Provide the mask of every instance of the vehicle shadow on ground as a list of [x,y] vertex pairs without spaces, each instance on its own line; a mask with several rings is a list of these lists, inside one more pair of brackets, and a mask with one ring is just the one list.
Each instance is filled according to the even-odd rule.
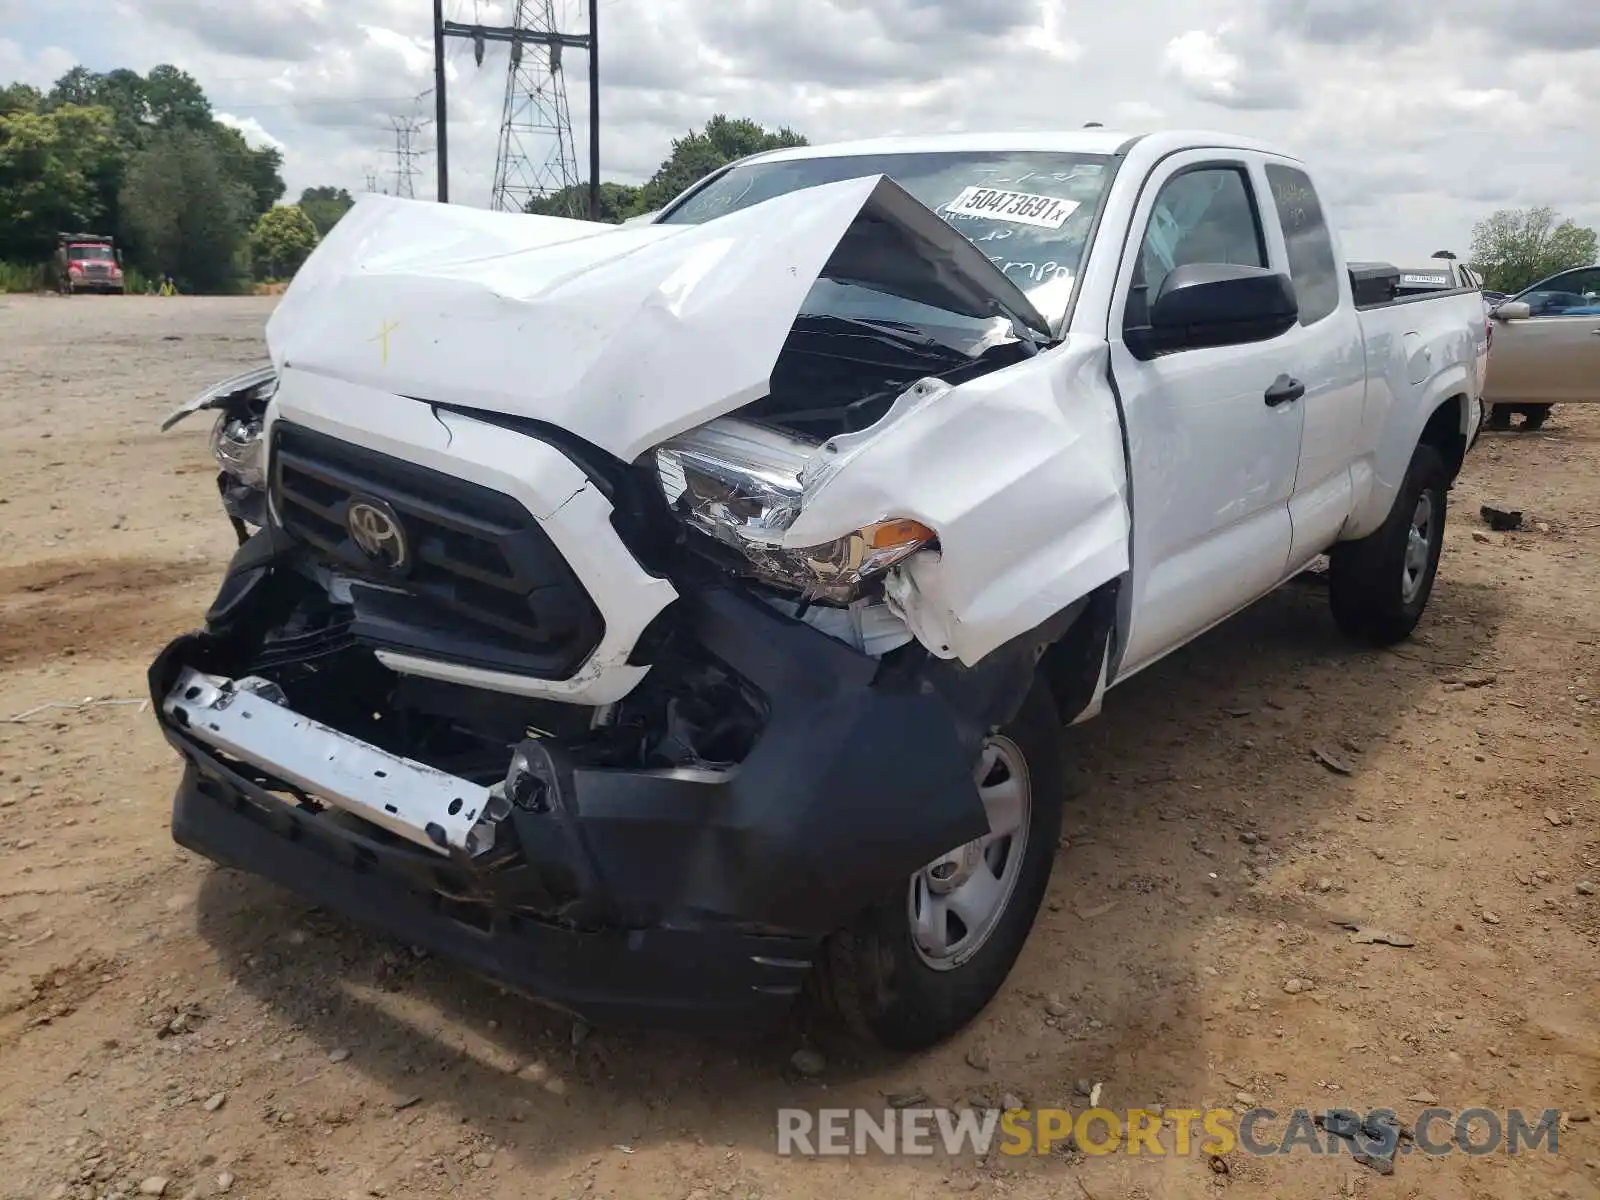
[[[1114,691],[1101,718],[1064,734],[1076,781],[1047,905],[1003,994],[967,1033],[926,1055],[898,1061],[867,1054],[807,1019],[759,1039],[735,1040],[609,1031],[574,1038],[572,1022],[455,968],[349,926],[258,880],[220,869],[206,878],[198,900],[199,931],[238,984],[324,1048],[352,1047],[351,1065],[408,1112],[461,1123],[544,1166],[661,1142],[691,1140],[770,1151],[779,1107],[884,1106],[886,1093],[923,1093],[934,1105],[1006,1100],[1083,1108],[1077,1081],[1111,1081],[1105,1105],[1198,1104],[1212,1087],[1199,999],[1208,986],[1209,938],[1220,914],[1326,931],[1327,917],[1308,881],[1303,898],[1258,887],[1325,823],[1355,820],[1361,785],[1395,726],[1443,683],[1481,663],[1502,602],[1492,589],[1451,582],[1445,567],[1420,636],[1393,651],[1354,647],[1335,633],[1318,583],[1295,582]],[[803,1037],[814,1039],[828,1063],[819,1080],[794,1079],[787,1061]]]

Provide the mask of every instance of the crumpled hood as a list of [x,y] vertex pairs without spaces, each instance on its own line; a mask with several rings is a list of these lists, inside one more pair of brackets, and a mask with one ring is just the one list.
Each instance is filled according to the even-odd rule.
[[366,195],[349,211],[303,266],[266,325],[272,363],[417,399],[520,416],[557,425],[627,461],[671,436],[760,399],[798,311],[821,273],[979,315],[1002,313],[1043,340],[1049,325],[1020,291],[973,245],[892,181],[880,174],[783,195],[701,225],[608,225]]

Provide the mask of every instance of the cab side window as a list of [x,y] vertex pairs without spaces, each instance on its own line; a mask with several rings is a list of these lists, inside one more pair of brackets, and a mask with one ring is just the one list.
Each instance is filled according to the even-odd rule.
[[1251,186],[1244,166],[1206,166],[1185,171],[1166,181],[1157,197],[1135,265],[1125,319],[1125,329],[1147,325],[1149,306],[1169,273],[1176,267],[1199,263],[1223,263],[1259,267],[1268,266],[1266,248]]
[[1309,326],[1332,314],[1338,308],[1341,270],[1336,260],[1327,223],[1311,180],[1305,172],[1272,162],[1264,168],[1284,235],[1290,273],[1299,305],[1301,326]]

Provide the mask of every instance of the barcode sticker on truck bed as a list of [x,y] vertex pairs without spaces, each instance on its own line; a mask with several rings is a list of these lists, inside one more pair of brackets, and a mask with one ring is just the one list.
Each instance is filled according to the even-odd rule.
[[1079,201],[979,186],[971,186],[966,188],[952,201],[942,207],[941,212],[960,217],[983,218],[1055,229],[1059,228],[1079,206]]

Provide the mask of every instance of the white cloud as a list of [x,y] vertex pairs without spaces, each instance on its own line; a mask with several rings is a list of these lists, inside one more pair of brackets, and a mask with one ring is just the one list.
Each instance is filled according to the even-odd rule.
[[[1229,129],[1279,142],[1314,166],[1352,257],[1422,258],[1444,245],[1464,248],[1472,222],[1502,204],[1551,203],[1576,219],[1599,225],[1600,128],[1600,4],[1587,0],[1135,0],[1117,5],[1058,0],[601,0],[603,174],[632,182],[646,178],[678,137],[720,112],[796,127],[814,142],[879,134],[990,128],[1077,128],[1090,119],[1133,130],[1178,126]],[[241,130],[283,143],[290,197],[311,184],[363,187],[370,172],[392,187],[395,174],[393,116],[433,117],[429,5],[423,0],[52,0],[48,6],[12,4],[0,44],[0,78],[47,84],[76,60],[99,70],[171,62],[192,72]],[[505,85],[506,50],[491,45],[480,68],[467,41],[451,41],[448,87],[452,200],[488,203]],[[564,63],[580,173],[587,170],[587,62],[574,50]],[[451,20],[507,23],[511,0],[444,0]],[[417,195],[433,195],[435,128],[417,134]],[[560,26],[583,31],[583,0],[556,0]]]
[[1238,80],[1244,70],[1239,58],[1222,47],[1220,35],[1200,30],[1191,30],[1173,39],[1167,44],[1163,67],[1199,98],[1223,102],[1232,101],[1238,90]]
[[285,144],[268,132],[258,120],[252,117],[241,118],[225,112],[217,111],[213,114],[218,123],[237,130],[244,137],[247,144],[256,149],[269,148],[278,149],[281,153],[285,148]]
[[1161,127],[1166,121],[1166,113],[1159,106],[1143,100],[1117,102],[1111,109],[1113,120],[1118,127],[1136,131]]
[[28,47],[10,38],[0,38],[0,84],[15,82],[28,84],[44,90],[77,62],[75,56],[68,50],[56,45],[43,45]]
[[1293,109],[1300,103],[1301,90],[1280,61],[1280,50],[1229,21],[1212,30],[1189,30],[1172,39],[1165,48],[1162,67],[1191,97],[1233,109]]
[[1064,0],[1040,0],[1038,23],[1027,29],[1024,38],[1025,44],[1052,59],[1063,62],[1072,62],[1082,57],[1083,46],[1066,35],[1065,28],[1068,23],[1067,7]]

